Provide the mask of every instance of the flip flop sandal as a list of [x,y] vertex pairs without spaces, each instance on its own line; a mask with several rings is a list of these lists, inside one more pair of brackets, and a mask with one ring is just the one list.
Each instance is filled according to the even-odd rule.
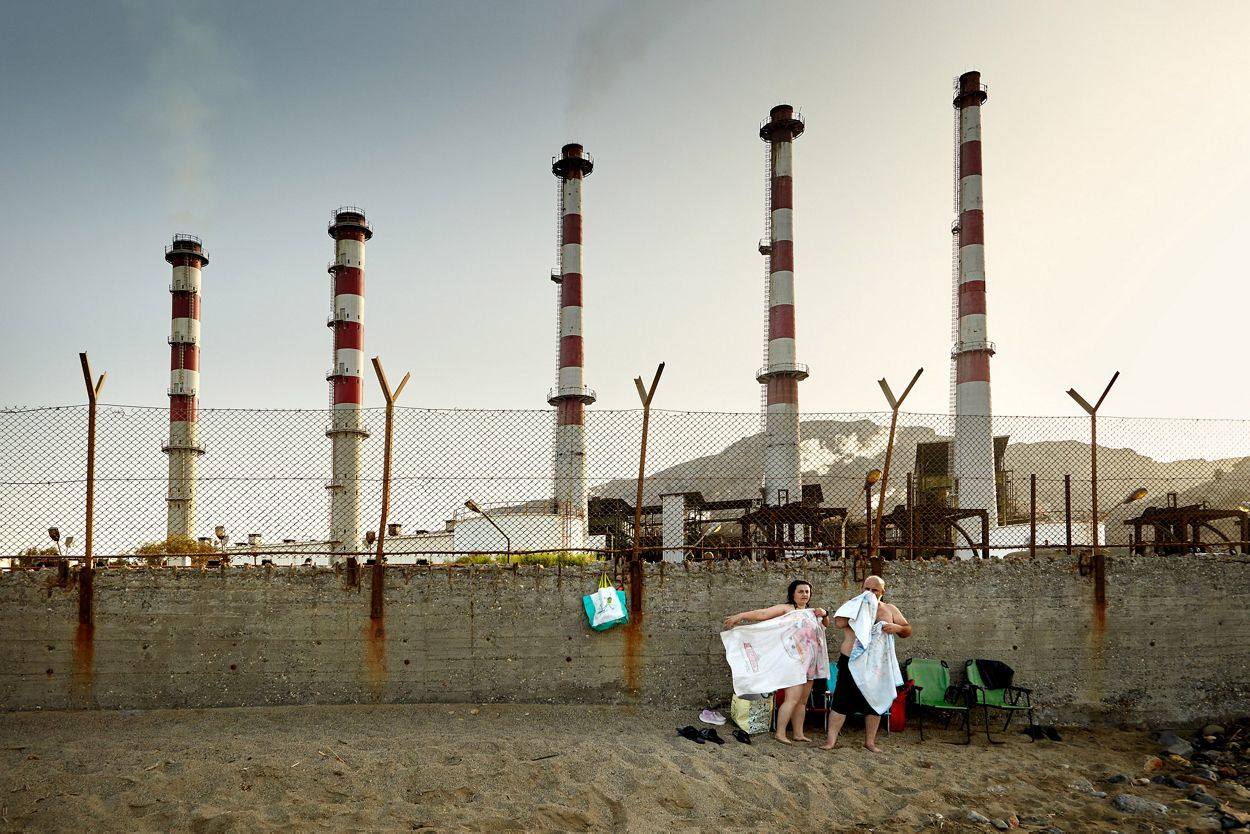
[[749,734],[739,728],[735,728],[733,731],[733,736],[738,742],[749,745],[752,744]]
[[706,728],[699,731],[699,736],[706,741],[709,741],[718,745],[723,745],[725,742],[717,733],[715,729],[711,728]]
[[700,736],[698,731],[692,726],[688,725],[677,729],[677,734],[682,737],[701,745],[705,743],[705,740]]

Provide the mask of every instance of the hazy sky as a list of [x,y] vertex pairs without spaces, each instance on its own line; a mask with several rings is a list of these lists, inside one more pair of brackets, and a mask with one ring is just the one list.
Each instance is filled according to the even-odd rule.
[[[88,348],[112,403],[166,404],[170,273],[162,249],[175,230],[202,235],[213,260],[203,274],[202,407],[324,407],[330,353],[327,215],[338,204],[364,205],[377,231],[367,250],[366,352],[381,355],[393,379],[411,369],[406,405],[541,409],[555,370],[555,182],[549,160],[566,141],[582,141],[597,162],[585,188],[586,378],[604,409],[637,406],[631,378],[668,362],[656,406],[703,410],[756,411],[763,336],[763,149],[757,124],[778,101],[799,105],[809,126],[795,148],[798,357],[813,368],[799,395],[805,412],[881,410],[880,374],[901,386],[918,365],[927,368],[908,409],[945,412],[948,402],[953,76],[978,68],[991,93],[983,115],[989,330],[1000,351],[993,361],[994,407],[999,414],[1071,414],[1070,384],[1093,397],[1114,369],[1122,371],[1108,414],[1250,416],[1245,376],[1250,165],[1250,3],[1185,3],[497,2],[6,3],[0,38],[4,219],[0,229],[5,306],[0,405],[61,404],[84,398],[76,353]],[[366,403],[382,401],[371,379]]]

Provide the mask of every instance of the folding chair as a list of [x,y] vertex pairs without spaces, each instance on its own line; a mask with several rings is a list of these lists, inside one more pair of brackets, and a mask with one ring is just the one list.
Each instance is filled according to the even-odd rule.
[[972,688],[966,685],[951,685],[949,667],[945,661],[929,659],[911,658],[903,666],[904,678],[914,683],[913,693],[919,717],[921,741],[924,737],[924,713],[926,709],[935,710],[945,715],[944,728],[948,727],[952,716],[958,715],[962,716],[966,745],[971,743],[970,717],[973,701]]
[[[984,719],[987,738],[991,743],[1003,743],[994,741],[990,735],[989,712],[992,708],[1006,713],[1006,718],[1000,732],[1005,732],[1015,714],[1019,712],[1027,712],[1030,728],[1035,726],[1031,696],[1032,690],[1014,685],[997,688],[989,688],[981,673],[976,660],[968,660],[965,667],[965,672],[968,683],[975,695],[975,704],[983,708]],[[1034,735],[1030,733],[1030,741],[1034,741]]]

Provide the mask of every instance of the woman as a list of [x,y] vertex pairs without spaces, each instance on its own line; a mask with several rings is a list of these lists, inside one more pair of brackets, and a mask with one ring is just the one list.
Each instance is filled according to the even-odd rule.
[[[804,733],[806,706],[814,681],[817,676],[818,662],[815,651],[809,649],[813,643],[819,645],[818,637],[802,629],[796,635],[796,640],[802,642],[808,658],[807,682],[785,688],[783,702],[778,709],[775,738],[782,743],[791,744],[786,732],[787,724],[791,727],[794,741],[803,742],[811,741]],[[732,615],[724,620],[725,630],[744,623],[763,622],[796,610],[807,609],[812,595],[812,586],[806,580],[794,580],[788,587],[787,602],[764,608]],[[812,609],[823,628],[829,625],[827,610],[820,608]]]

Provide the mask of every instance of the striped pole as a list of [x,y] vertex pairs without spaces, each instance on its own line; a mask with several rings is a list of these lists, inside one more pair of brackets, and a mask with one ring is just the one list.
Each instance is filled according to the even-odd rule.
[[333,330],[333,366],[327,375],[330,386],[331,425],[326,433],[332,443],[332,476],[327,488],[330,494],[330,549],[332,553],[346,555],[363,551],[360,506],[360,475],[362,442],[368,435],[362,421],[364,356],[363,338],[365,242],[372,237],[373,231],[362,208],[344,205],[333,212],[327,231],[334,240],[334,261],[327,267],[332,276],[332,313],[327,323]]
[[168,456],[167,511],[167,537],[193,537],[195,525],[195,495],[197,460],[204,451],[198,441],[198,404],[200,359],[200,307],[201,269],[210,261],[199,237],[177,233],[165,250],[165,259],[172,267],[171,295],[172,303],[170,379],[168,393],[170,403],[168,443],[161,448]]
[[596,400],[595,392],[585,386],[583,372],[582,186],[584,177],[593,172],[593,161],[580,144],[563,145],[560,157],[553,158],[552,173],[560,179],[559,204],[560,216],[558,276],[553,276],[559,285],[559,355],[556,387],[548,393],[548,403],[556,408],[556,422],[554,443],[554,499],[557,513],[564,519],[563,532],[565,546],[577,547],[583,544],[588,495],[585,462],[584,408]]
[[953,103],[959,114],[958,189],[959,193],[958,244],[959,259],[958,318],[957,340],[952,352],[956,367],[954,465],[958,505],[962,509],[986,509],[992,526],[997,526],[997,511],[990,378],[990,359],[996,350],[988,338],[986,315],[986,285],[982,188],[981,107],[988,97],[976,70],[960,75]]
[[766,441],[764,455],[764,502],[770,506],[798,502],[801,498],[800,436],[798,394],[798,383],[808,377],[808,367],[796,360],[793,239],[793,140],[803,133],[805,126],[802,116],[788,104],[774,106],[759,131],[760,138],[769,143],[771,163],[769,206],[769,244],[765,253],[769,259],[767,364],[757,374],[757,381],[766,387]]

